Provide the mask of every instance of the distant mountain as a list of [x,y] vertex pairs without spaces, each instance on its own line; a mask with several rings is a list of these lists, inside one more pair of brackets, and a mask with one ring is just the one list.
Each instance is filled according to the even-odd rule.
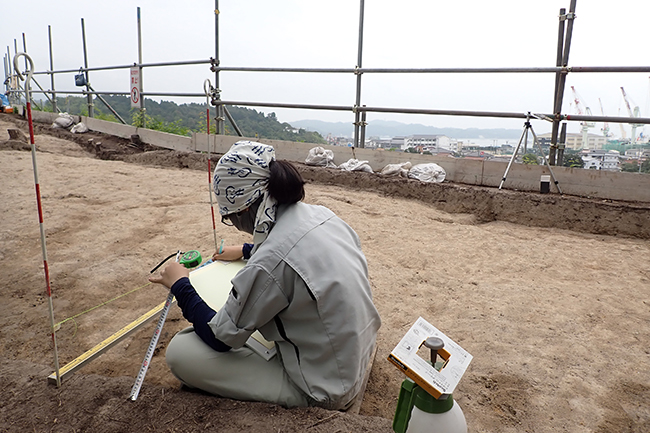
[[[366,127],[366,137],[370,137],[374,136],[385,137],[407,136],[416,134],[439,135],[443,135],[453,138],[465,138],[506,139],[518,139],[521,135],[522,129],[506,129],[502,128],[488,129],[470,128],[466,129],[460,128],[441,128],[419,124],[407,124],[395,121],[374,120],[368,123]],[[316,120],[300,120],[290,122],[292,126],[320,133],[324,137],[331,133],[334,136],[343,136],[352,137],[354,129],[352,123],[342,122],[327,122]]]

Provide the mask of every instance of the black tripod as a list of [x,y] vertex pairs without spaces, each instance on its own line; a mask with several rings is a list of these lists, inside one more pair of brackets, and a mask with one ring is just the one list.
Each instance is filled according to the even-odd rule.
[[559,193],[562,194],[559,184],[554,174],[548,161],[544,156],[543,151],[536,135],[530,122],[531,113],[529,112],[527,115],[526,121],[524,125],[524,130],[516,147],[505,171],[499,187],[501,189],[506,180],[507,176],[512,164],[516,158],[518,152],[523,141],[525,136],[526,139],[525,146],[527,146],[528,134],[528,130],[532,133],[534,145],[537,145],[539,151],[553,179],[555,185]]

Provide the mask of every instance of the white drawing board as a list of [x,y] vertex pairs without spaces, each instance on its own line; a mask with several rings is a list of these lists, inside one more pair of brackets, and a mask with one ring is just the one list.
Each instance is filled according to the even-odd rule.
[[[244,266],[246,262],[242,260],[231,262],[217,261],[203,266],[190,272],[189,278],[192,285],[201,298],[213,309],[216,311],[223,307],[227,300],[232,287],[231,281],[234,277]],[[251,335],[247,343],[245,344],[267,360],[271,359],[276,353],[276,349],[274,343],[267,340],[257,331]]]

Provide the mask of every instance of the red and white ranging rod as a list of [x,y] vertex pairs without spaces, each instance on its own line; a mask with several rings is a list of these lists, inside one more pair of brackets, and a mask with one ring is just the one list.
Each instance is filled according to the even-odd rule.
[[[39,223],[46,289],[48,301],[51,336],[53,345],[56,380],[57,387],[60,387],[61,384],[57,345],[54,324],[54,318],[51,287],[47,253],[42,204],[39,179],[38,174],[34,133],[31,105],[30,83],[34,69],[34,63],[30,56],[25,53],[17,53],[14,58],[14,67],[17,74],[20,79],[25,81],[24,92],[25,90],[26,109],[28,120],[34,179],[39,219]],[[29,64],[29,69],[25,71],[26,78],[21,74],[18,60],[20,56],[24,57]]]

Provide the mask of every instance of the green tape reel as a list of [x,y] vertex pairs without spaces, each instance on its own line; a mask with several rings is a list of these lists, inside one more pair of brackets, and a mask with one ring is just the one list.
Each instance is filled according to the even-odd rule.
[[202,258],[200,252],[196,250],[191,250],[183,254],[179,260],[179,263],[183,265],[187,268],[193,268],[201,264]]

